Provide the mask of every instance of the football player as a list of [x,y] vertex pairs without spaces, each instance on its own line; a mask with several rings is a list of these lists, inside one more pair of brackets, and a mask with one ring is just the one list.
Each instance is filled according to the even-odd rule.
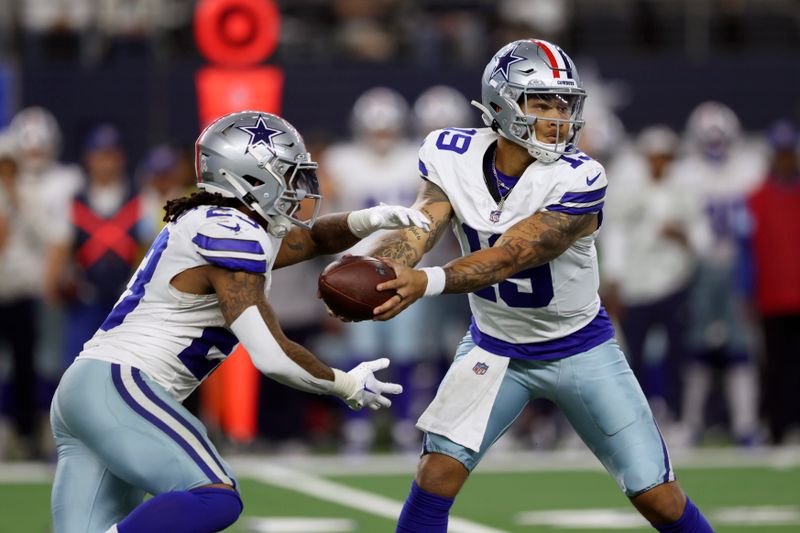
[[[235,478],[210,441],[202,424],[180,404],[241,342],[260,371],[279,382],[307,392],[339,396],[353,409],[387,407],[392,403],[384,394],[400,394],[401,386],[377,380],[372,373],[388,366],[388,358],[365,362],[348,372],[328,367],[305,348],[286,339],[267,300],[271,271],[315,256],[340,252],[377,229],[428,225],[417,209],[386,206],[316,218],[321,198],[313,162],[299,133],[281,117],[256,111],[243,111],[222,117],[205,129],[196,142],[196,170],[199,193],[166,203],[166,224],[108,317],[64,375],[52,402],[51,421],[59,455],[52,496],[54,532],[193,533],[220,531],[236,521],[242,508]],[[304,222],[295,216],[304,199],[316,205],[312,219]],[[154,496],[143,504],[145,492]]]
[[[378,285],[379,290],[397,289],[398,294],[374,310],[377,320],[389,320],[420,297],[448,293],[468,293],[474,319],[433,401],[417,423],[426,433],[419,468],[397,525],[397,532],[445,532],[453,499],[489,447],[504,433],[529,401],[541,397],[554,401],[641,514],[660,532],[712,532],[708,522],[677,484],[667,448],[640,387],[614,337],[614,329],[599,299],[597,262],[594,241],[600,227],[607,182],[603,166],[575,148],[583,124],[582,109],[586,95],[574,63],[557,45],[533,39],[506,44],[492,59],[482,75],[482,102],[477,104],[488,127],[480,129],[445,129],[432,132],[421,147],[419,169],[423,182],[416,205],[432,221],[430,234],[412,228],[388,234],[370,254],[392,258],[398,278]],[[460,243],[464,255],[442,267],[411,269],[450,224]]]

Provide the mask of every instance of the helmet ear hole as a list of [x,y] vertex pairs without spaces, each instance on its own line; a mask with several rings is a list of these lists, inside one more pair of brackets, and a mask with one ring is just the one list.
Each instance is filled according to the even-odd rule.
[[242,178],[249,184],[254,187],[255,187],[259,186],[263,184],[263,180],[260,180],[250,175],[243,175]]

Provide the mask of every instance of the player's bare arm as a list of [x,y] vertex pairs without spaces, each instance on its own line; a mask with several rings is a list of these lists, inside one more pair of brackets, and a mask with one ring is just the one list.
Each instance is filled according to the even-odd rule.
[[360,239],[352,233],[347,223],[348,213],[338,213],[320,216],[310,230],[295,226],[283,240],[273,268],[277,269],[304,261],[320,255],[326,255],[335,254],[345,250],[357,243]]
[[286,266],[320,255],[329,255],[341,252],[352,246],[363,238],[379,229],[412,228],[416,229],[421,233],[428,233],[430,220],[414,207],[391,206],[382,204],[371,208],[345,213],[327,215],[319,218],[310,230],[296,227],[283,240],[274,268]]
[[[514,225],[501,236],[493,247],[475,252],[452,261],[444,267],[445,281],[443,293],[469,293],[502,281],[522,270],[541,265],[553,260],[569,248],[575,241],[592,233],[597,229],[597,214],[575,215],[546,211],[535,214]],[[428,283],[428,276],[423,272],[395,264],[397,278],[379,285],[378,290],[397,290],[400,296],[393,297],[375,310],[375,320],[387,320],[395,316],[424,294]]]
[[424,254],[431,250],[447,228],[453,212],[452,207],[447,196],[442,189],[433,183],[425,180],[421,186],[416,200],[412,207],[423,213],[430,222],[430,231],[425,231],[417,227],[412,227],[391,232],[380,239],[368,255],[376,257],[385,257],[400,265],[413,266],[419,262]]
[[544,211],[536,214],[516,224],[500,237],[493,247],[485,249],[452,261],[444,267],[446,279],[444,293],[468,293],[498,283],[522,270],[544,264],[558,257],[578,239],[589,235],[597,229],[597,214],[575,215]]

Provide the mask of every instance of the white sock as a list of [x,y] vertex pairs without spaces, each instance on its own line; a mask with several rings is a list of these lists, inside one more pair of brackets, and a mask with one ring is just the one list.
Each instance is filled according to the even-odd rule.
[[704,414],[705,406],[710,390],[712,382],[712,374],[709,366],[701,363],[693,363],[689,368],[684,380],[683,411],[682,421],[686,428],[696,436],[701,432],[704,424]]
[[734,438],[740,438],[752,437],[758,426],[758,381],[754,365],[750,364],[739,364],[726,369],[724,377],[725,392],[731,420],[731,428]]

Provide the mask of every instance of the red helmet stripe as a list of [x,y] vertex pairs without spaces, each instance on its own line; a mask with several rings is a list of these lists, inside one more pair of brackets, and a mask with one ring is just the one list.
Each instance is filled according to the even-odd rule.
[[546,44],[542,42],[535,40],[530,40],[533,42],[544,51],[550,63],[554,78],[560,78],[560,71],[556,57]]

